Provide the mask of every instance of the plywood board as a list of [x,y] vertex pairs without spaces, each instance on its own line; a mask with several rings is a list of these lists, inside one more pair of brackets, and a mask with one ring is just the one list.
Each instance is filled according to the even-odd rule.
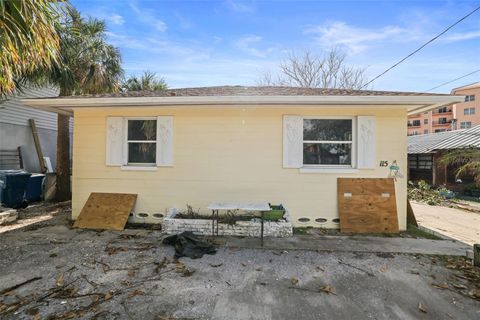
[[119,230],[123,230],[137,198],[137,194],[109,193],[91,193],[88,199],[73,226],[76,228],[98,229]]
[[341,232],[356,233],[395,233],[399,232],[394,182],[393,178],[338,178],[337,183],[337,190]]
[[409,225],[413,225],[418,227],[418,224],[414,213],[410,203],[408,199],[407,200],[407,224]]

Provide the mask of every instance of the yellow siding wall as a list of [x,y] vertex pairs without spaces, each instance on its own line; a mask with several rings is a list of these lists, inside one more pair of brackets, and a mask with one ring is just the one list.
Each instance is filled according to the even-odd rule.
[[[316,218],[323,217],[330,220],[337,217],[336,177],[387,177],[390,169],[381,167],[371,170],[361,170],[355,174],[336,174],[300,173],[298,169],[282,169],[282,121],[284,113],[311,116],[342,116],[375,115],[377,122],[376,137],[377,141],[377,164],[380,160],[397,161],[405,177],[396,181],[396,190],[399,225],[402,230],[406,228],[406,173],[407,163],[406,140],[406,110],[398,107],[380,108],[350,108],[346,107],[318,108],[272,108],[232,107],[224,108],[188,107],[166,108],[104,108],[100,109],[82,108],[74,111],[73,175],[73,219],[78,215],[91,192],[114,192],[139,193],[135,212],[164,213],[170,207],[183,208],[189,204],[205,213],[209,212],[206,208],[210,201],[265,201],[284,204],[291,214],[295,224],[300,225],[296,220],[301,217],[310,217],[312,226],[320,226],[312,221]],[[120,167],[105,166],[106,138],[106,116],[153,116],[174,115],[174,167],[159,167],[157,171],[122,171]],[[339,227],[330,222],[323,227]],[[140,222],[159,222],[148,219]]]

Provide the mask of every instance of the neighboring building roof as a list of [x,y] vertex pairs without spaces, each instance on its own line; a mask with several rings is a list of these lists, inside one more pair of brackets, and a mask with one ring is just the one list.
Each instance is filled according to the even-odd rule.
[[437,150],[456,149],[468,147],[476,147],[480,148],[480,125],[467,129],[451,131],[427,134],[408,136],[408,154],[434,153]]
[[180,106],[217,106],[222,107],[257,106],[325,106],[329,107],[344,105],[362,107],[375,107],[396,106],[406,108],[408,112],[422,112],[443,105],[464,101],[464,96],[458,96],[442,94],[384,91],[288,87],[262,87],[232,86],[208,87],[172,89],[160,91],[146,91],[62,97],[47,99],[24,99],[24,103],[30,106],[45,110],[72,115],[75,108],[90,107],[100,108],[113,107],[154,107],[158,108]]
[[181,88],[175,89],[170,89],[158,91],[133,91],[113,93],[60,97],[73,99],[84,98],[110,98],[133,97],[154,97],[197,96],[449,96],[446,94],[436,94],[416,92],[377,91],[371,90],[330,89],[326,88],[308,88],[294,87],[272,86],[213,86],[211,87]]
[[451,149],[455,149],[469,147],[476,147],[480,148],[480,124],[469,129],[463,130],[459,130],[458,134],[455,135],[439,143],[435,147],[435,149],[440,150]]
[[455,131],[448,131],[435,133],[416,135],[408,136],[407,140],[408,144],[408,154],[431,153],[436,145],[444,140],[456,135],[460,131],[464,130],[457,130]]
[[480,88],[480,82],[476,82],[467,85],[455,88],[454,87],[451,91],[451,94],[455,94],[456,91],[465,90],[469,89]]

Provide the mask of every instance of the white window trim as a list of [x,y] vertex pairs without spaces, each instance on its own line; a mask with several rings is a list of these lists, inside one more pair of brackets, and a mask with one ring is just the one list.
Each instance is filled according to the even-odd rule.
[[[323,120],[321,119],[335,120],[352,120],[352,141],[344,142],[346,141],[316,141],[302,140],[302,166],[300,169],[300,173],[358,173],[357,164],[357,134],[356,130],[357,124],[357,116],[303,116],[303,120],[308,119],[316,119]],[[351,165],[327,165],[315,164],[311,165],[307,164],[303,164],[303,144],[308,142],[319,143],[346,143],[352,145],[351,152]],[[302,133],[303,136],[303,130]]]
[[156,166],[147,166],[129,165],[123,165],[125,166],[121,166],[121,170],[124,171],[158,171],[158,167]]
[[128,163],[128,142],[145,143],[155,143],[158,149],[158,142],[157,138],[154,140],[140,140],[128,141],[128,120],[153,120],[157,121],[157,117],[124,117],[124,121],[123,125],[125,134],[124,135],[124,141],[122,153],[123,155],[123,165],[121,166],[121,170],[125,170],[152,171],[156,171],[157,167],[157,163]]
[[330,168],[324,167],[313,167],[309,166],[307,167],[303,167],[299,169],[300,174],[301,173],[315,173],[336,174],[355,174],[359,172],[359,169],[348,167],[350,168],[338,167],[340,168],[334,167]]

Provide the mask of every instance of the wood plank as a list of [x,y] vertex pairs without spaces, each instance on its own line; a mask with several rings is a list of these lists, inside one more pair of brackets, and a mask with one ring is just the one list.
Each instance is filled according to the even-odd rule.
[[128,219],[129,215],[132,211],[137,198],[137,194],[113,193],[91,193],[73,226],[76,228],[99,229],[118,230],[123,230]]
[[341,232],[356,233],[395,233],[399,232],[394,182],[393,178],[337,178],[337,192]]
[[22,169],[22,161],[20,153],[20,147],[16,149],[5,150],[5,149],[0,150],[0,169]]
[[43,154],[38,134],[35,121],[34,119],[29,119],[29,123],[31,128],[33,140],[34,140],[35,147],[37,154],[38,159],[41,173],[46,173],[47,169],[44,158],[43,159]]
[[413,225],[418,227],[418,225],[414,212],[408,199],[407,200],[407,224],[409,225]]

